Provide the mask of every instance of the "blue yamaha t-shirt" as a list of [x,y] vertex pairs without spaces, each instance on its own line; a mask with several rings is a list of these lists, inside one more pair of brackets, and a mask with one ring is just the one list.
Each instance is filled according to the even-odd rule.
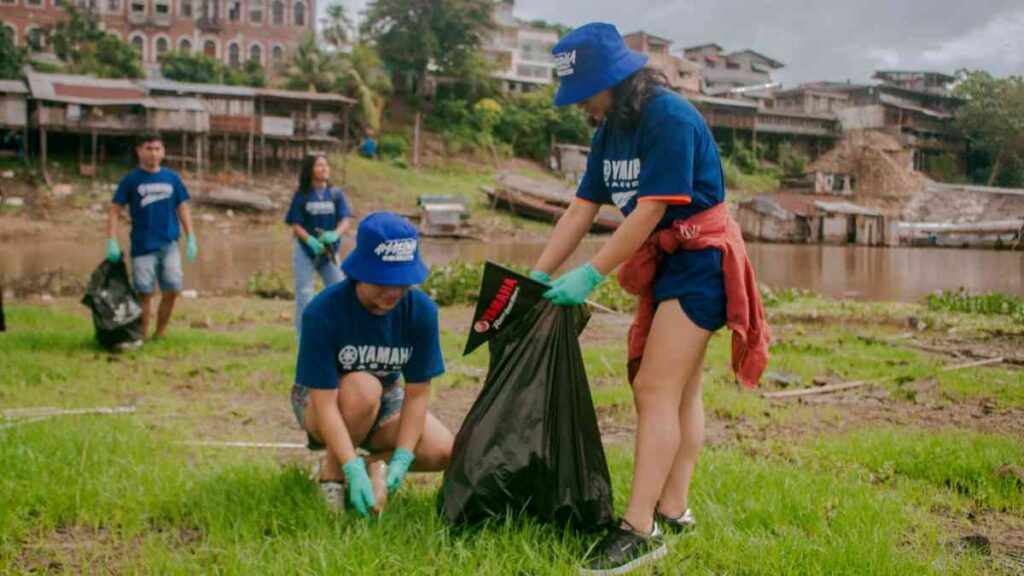
[[[325,187],[318,191],[306,193],[297,190],[293,196],[289,210],[286,216],[285,222],[292,225],[299,224],[309,235],[318,237],[317,228],[322,232],[335,231],[340,221],[351,216],[349,208],[344,194],[340,189],[332,187]],[[312,250],[302,242],[302,247],[310,258],[315,258]],[[340,246],[340,240],[332,246],[336,252]]]
[[[615,205],[626,217],[636,208],[638,202],[659,201],[668,203],[667,211],[656,229],[664,229],[676,220],[681,220],[723,202],[725,197],[724,179],[716,143],[706,124],[692,104],[676,94],[662,90],[647,102],[638,128],[630,133],[617,130],[606,121],[595,131],[585,174],[577,192],[578,198],[594,203]],[[725,324],[725,295],[720,252],[714,247],[696,251],[680,250],[664,259],[655,282],[655,297],[658,302],[677,297],[683,309],[693,322],[706,330],[716,330]]]
[[333,389],[338,387],[340,377],[351,372],[369,372],[378,378],[385,387],[392,385],[401,377],[408,383],[423,383],[443,374],[445,370],[440,344],[437,307],[424,292],[412,288],[401,300],[396,307],[384,315],[373,315],[358,301],[354,281],[347,279],[324,290],[312,300],[303,313],[296,376],[296,383],[310,388]]
[[189,200],[189,194],[178,174],[166,168],[162,168],[153,173],[137,168],[123,177],[113,197],[112,202],[119,205],[128,205],[132,222],[131,233],[131,255],[135,258],[155,251],[179,238],[180,232],[177,210],[178,205]]

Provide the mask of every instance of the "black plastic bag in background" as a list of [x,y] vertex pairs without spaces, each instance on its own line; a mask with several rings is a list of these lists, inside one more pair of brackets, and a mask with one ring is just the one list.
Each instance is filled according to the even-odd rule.
[[142,308],[137,295],[131,285],[126,264],[123,258],[118,262],[114,263],[104,260],[91,275],[82,303],[91,310],[97,341],[108,350],[116,350],[120,345],[140,343],[142,339],[141,320]]
[[[582,307],[560,307],[538,298],[537,302],[490,339],[491,363],[484,387],[455,438],[452,460],[446,471],[438,502],[439,513],[452,525],[474,524],[510,512],[522,511],[537,519],[586,530],[602,528],[613,520],[612,497],[610,478],[577,337],[590,317]],[[487,286],[487,274],[514,275],[518,281],[540,284],[497,266],[489,266],[484,282]],[[482,308],[487,309],[486,291],[481,291]]]

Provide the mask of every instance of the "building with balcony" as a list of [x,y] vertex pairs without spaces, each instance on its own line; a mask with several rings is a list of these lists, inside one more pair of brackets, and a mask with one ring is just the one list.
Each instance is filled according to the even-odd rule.
[[672,89],[681,94],[689,94],[693,95],[701,93],[702,77],[700,66],[694,62],[672,55],[670,49],[673,41],[641,31],[624,35],[625,42],[630,49],[649,55],[648,67],[656,69],[663,73]]
[[783,68],[785,64],[750,49],[725,54],[724,48],[715,43],[708,43],[683,49],[682,53],[684,58],[700,66],[703,78],[703,92],[710,95],[726,95],[733,89],[772,85],[771,71]]
[[[74,0],[79,9],[95,14],[104,30],[132,44],[140,53],[145,66],[155,68],[160,56],[172,50],[206,54],[239,69],[249,60],[255,60],[270,71],[286,60],[301,36],[315,30],[316,0]],[[4,12],[3,25],[11,29],[18,44],[42,52],[49,51],[48,29],[67,16],[57,0],[0,0]]]
[[528,92],[539,86],[554,84],[554,64],[551,50],[560,38],[556,31],[533,26],[516,18],[513,13],[514,0],[503,0],[494,7],[493,16],[496,28],[485,40],[482,48],[485,54],[500,66],[494,75],[503,81],[505,89],[511,92]]

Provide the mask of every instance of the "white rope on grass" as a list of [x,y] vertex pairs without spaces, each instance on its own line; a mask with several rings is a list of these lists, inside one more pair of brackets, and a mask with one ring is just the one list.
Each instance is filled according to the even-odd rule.
[[0,425],[0,431],[18,426],[39,422],[61,416],[86,415],[116,415],[131,414],[135,412],[135,407],[129,406],[122,407],[109,407],[74,409],[61,409],[50,407],[15,409],[3,412],[3,418],[9,421]]
[[233,448],[248,448],[271,449],[300,449],[304,450],[308,449],[306,444],[299,443],[277,442],[258,442],[236,441],[183,441],[176,444],[187,446],[198,447]]

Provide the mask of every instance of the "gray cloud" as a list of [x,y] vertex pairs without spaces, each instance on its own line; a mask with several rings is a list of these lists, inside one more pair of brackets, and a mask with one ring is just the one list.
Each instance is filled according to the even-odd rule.
[[[866,82],[876,68],[927,69],[951,73],[962,67],[985,69],[997,75],[1024,74],[1024,4],[1019,0],[730,0],[518,0],[515,13],[525,19],[541,18],[573,27],[596,19],[613,23],[624,33],[641,29],[674,40],[676,48],[714,40],[728,50],[752,48],[787,64],[775,75],[786,84],[825,79]],[[344,0],[352,11],[362,10],[366,0]]]

